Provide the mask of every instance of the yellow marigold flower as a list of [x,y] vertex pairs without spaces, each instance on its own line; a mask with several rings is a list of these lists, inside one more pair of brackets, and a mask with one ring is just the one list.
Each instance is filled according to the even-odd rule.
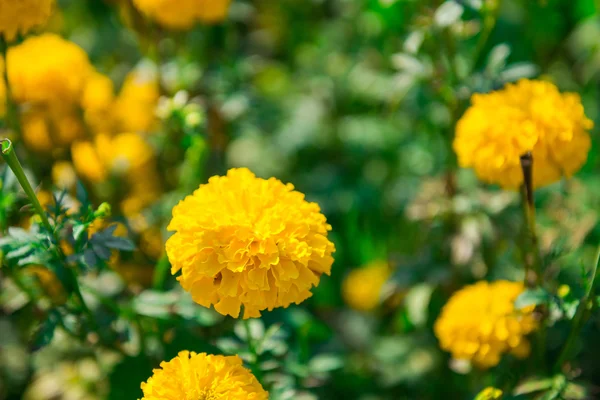
[[391,272],[387,262],[385,261],[375,261],[362,268],[352,270],[344,280],[342,286],[342,292],[345,302],[352,308],[359,311],[370,311],[374,309],[379,305],[382,287],[390,276]]
[[0,0],[0,34],[4,36],[8,41],[14,40],[18,33],[25,34],[33,28],[45,24],[48,20],[51,14],[52,8],[54,4],[54,0]]
[[155,69],[149,68],[138,68],[127,75],[120,92],[113,106],[116,130],[126,132],[147,132],[151,131],[156,122],[155,110],[160,96],[159,83]]
[[174,274],[181,270],[183,274],[177,278],[185,290],[191,292],[194,301],[206,307],[213,305],[219,313],[238,318],[240,311],[240,305],[244,305],[244,318],[259,317],[262,310],[298,304],[311,296],[311,287],[318,285],[322,274],[330,274],[333,259],[331,255],[335,250],[333,243],[328,240],[327,235],[331,227],[317,204],[306,202],[303,194],[293,190],[293,185],[285,184],[274,178],[266,180],[258,178],[246,168],[228,170],[227,176],[215,176],[174,207],[172,220],[167,229],[176,232],[166,243],[166,249]]
[[501,399],[503,394],[503,391],[499,389],[492,387],[488,387],[483,390],[476,396],[475,400],[494,400]]
[[143,400],[197,400],[201,399],[212,400],[265,400],[269,398],[268,394],[250,371],[243,367],[242,360],[237,356],[208,355],[204,353],[198,354],[194,352],[182,351],[172,361],[160,363],[161,369],[153,369],[153,375],[148,381],[140,384],[144,395]]
[[119,176],[129,176],[135,178],[137,173],[142,172],[152,159],[154,155],[152,147],[141,137],[135,133],[123,133],[113,137],[103,134],[96,136],[94,142],[84,141],[74,143],[72,147],[72,157],[75,168],[81,176],[93,182],[102,182],[107,178],[109,173]]
[[97,153],[93,143],[85,141],[80,141],[73,144],[71,148],[71,155],[74,167],[80,176],[92,182],[103,182],[108,176],[108,172],[104,164]]
[[114,86],[112,80],[108,77],[95,71],[90,77],[85,87],[82,95],[81,106],[84,112],[84,117],[86,122],[94,132],[108,132],[112,131],[113,119],[111,113],[114,100]]
[[52,178],[53,182],[58,188],[63,189],[69,189],[74,187],[77,181],[77,177],[73,166],[70,162],[64,161],[58,161],[53,164],[52,170]]
[[443,309],[434,326],[434,331],[440,342],[441,348],[452,353],[455,359],[471,360],[474,364],[482,368],[488,368],[498,364],[502,355],[509,352],[520,358],[528,357],[531,345],[525,336],[532,332],[536,327],[536,321],[532,313],[533,307],[520,310],[515,310],[514,301],[524,290],[523,284],[509,281],[498,281],[491,283],[482,281],[475,284],[464,287],[453,295]]
[[526,80],[522,80],[515,84],[508,84],[504,89],[486,94],[475,94],[472,98],[472,104],[457,124],[454,146],[460,166],[473,168],[481,180],[491,183],[495,183],[509,189],[516,189],[523,183],[520,157],[528,152],[533,154],[533,181],[535,188],[557,182],[563,176],[570,177],[580,169],[586,160],[591,144],[588,132],[594,125],[586,116],[578,94],[572,93],[561,94],[556,86],[549,82]]
[[74,104],[78,103],[86,83],[93,70],[87,55],[79,46],[62,38],[57,35],[49,33],[29,38],[22,43],[9,49],[7,63],[9,80],[15,101],[21,103],[30,102],[37,103],[41,102],[50,103]]
[[142,13],[166,27],[172,29],[189,29],[199,21],[206,23],[214,23],[222,21],[226,17],[229,6],[231,0],[134,0],[133,3]]

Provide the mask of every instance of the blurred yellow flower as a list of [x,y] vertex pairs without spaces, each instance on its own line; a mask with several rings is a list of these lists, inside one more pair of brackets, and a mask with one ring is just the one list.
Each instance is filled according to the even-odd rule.
[[141,136],[135,133],[124,133],[111,137],[105,134],[96,135],[94,142],[86,141],[75,142],[72,147],[72,158],[76,171],[84,178],[92,182],[101,182],[107,179],[109,174],[137,179],[139,174],[144,174],[147,167],[154,157],[153,149]]
[[156,122],[155,110],[160,96],[160,91],[157,73],[151,68],[143,68],[139,67],[129,73],[124,82],[120,92],[113,106],[116,129],[123,132],[137,132],[146,133],[152,130]]
[[53,182],[58,188],[63,189],[70,189],[74,187],[77,181],[77,177],[73,166],[70,162],[66,161],[58,161],[53,164],[52,170],[52,178]]
[[231,0],[134,0],[133,3],[141,12],[161,25],[173,29],[188,29],[198,22],[209,23],[218,23],[226,18],[229,6]]
[[77,45],[51,33],[47,33],[39,36],[29,38],[19,45],[9,48],[7,65],[9,81],[14,99],[19,103],[41,103],[78,104],[87,80],[93,72],[93,68],[84,50]]
[[182,274],[177,278],[185,290],[191,292],[194,301],[206,307],[213,305],[219,313],[238,318],[242,304],[244,308],[244,318],[259,317],[261,311],[298,304],[311,296],[311,287],[318,285],[322,274],[330,274],[335,246],[326,238],[331,227],[317,204],[307,202],[302,193],[293,190],[293,184],[284,184],[273,177],[267,180],[258,178],[246,168],[228,170],[227,176],[215,176],[174,207],[172,220],[167,229],[176,232],[166,243],[166,249],[174,274],[181,270]]
[[342,286],[342,294],[345,301],[351,308],[361,311],[369,311],[374,309],[380,304],[381,291],[383,286],[391,274],[387,261],[375,261],[362,268],[352,270],[344,280]]
[[454,146],[461,167],[472,167],[481,180],[490,183],[495,183],[509,189],[516,189],[522,184],[523,178],[519,158],[527,152],[533,152],[533,181],[534,187],[544,186],[560,180],[562,176],[570,177],[580,169],[586,160],[591,144],[588,132],[593,126],[593,122],[585,116],[579,95],[572,93],[561,94],[554,84],[542,81],[522,80],[515,84],[508,84],[504,89],[486,94],[475,94],[472,98],[472,104],[457,124]]
[[499,389],[492,387],[488,387],[483,390],[476,396],[475,400],[494,400],[501,399],[503,394],[503,391]]
[[81,106],[84,112],[84,117],[86,122],[93,132],[99,133],[102,132],[113,132],[113,125],[112,108],[114,100],[114,84],[110,78],[95,71],[90,77],[84,88],[81,101]]
[[474,364],[482,368],[488,368],[497,365],[503,353],[511,353],[518,357],[523,358],[528,357],[530,350],[530,344],[525,336],[532,332],[537,326],[532,307],[520,310],[515,310],[514,301],[524,290],[523,284],[509,281],[498,281],[491,283],[481,281],[475,284],[464,287],[453,295],[444,307],[434,326],[434,330],[442,349],[450,351],[455,359],[471,360]]
[[0,0],[0,34],[4,36],[7,41],[13,41],[18,34],[25,34],[33,28],[37,27],[46,23],[50,16],[54,4],[54,0]]
[[71,157],[75,168],[80,177],[96,183],[104,181],[108,177],[108,173],[107,169],[99,156],[93,143],[85,141],[74,142],[71,148]]
[[183,351],[169,362],[162,362],[159,369],[153,369],[153,376],[140,385],[144,395],[143,400],[197,400],[201,399],[212,400],[265,400],[269,398],[268,394],[251,372],[244,367],[241,359],[237,356],[208,355],[204,353],[198,354],[194,352]]

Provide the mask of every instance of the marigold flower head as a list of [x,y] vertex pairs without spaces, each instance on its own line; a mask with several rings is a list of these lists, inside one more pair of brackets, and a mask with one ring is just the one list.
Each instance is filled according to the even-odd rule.
[[197,354],[194,352],[182,351],[175,358],[168,362],[161,362],[161,369],[154,369],[152,378],[140,385],[145,396],[141,400],[267,400],[269,395],[250,371],[243,367],[242,360],[237,356],[208,355],[204,353]]
[[84,50],[77,45],[54,34],[47,33],[39,36],[28,38],[22,43],[9,49],[7,63],[9,80],[13,96],[17,102],[47,103],[78,104],[88,78],[93,72],[93,68]]
[[516,310],[514,306],[514,301],[524,290],[524,284],[506,281],[498,281],[491,283],[482,281],[465,287],[453,295],[444,307],[434,326],[434,330],[442,349],[450,351],[455,359],[471,360],[474,364],[482,368],[487,368],[497,365],[503,353],[511,353],[518,357],[523,358],[528,356],[530,349],[530,345],[526,336],[534,330],[537,326],[532,307]]
[[54,0],[0,0],[0,35],[4,36],[6,40],[10,41],[14,40],[18,33],[25,34],[33,28],[45,24],[48,20],[51,14],[54,3]]
[[71,151],[74,166],[77,172],[83,177],[93,182],[102,182],[111,174],[136,179],[139,174],[145,174],[144,170],[153,159],[154,155],[152,147],[139,135],[135,133],[124,133],[111,137],[105,134],[96,135],[94,142],[82,141],[74,143]]
[[63,189],[69,189],[75,187],[77,182],[77,178],[76,173],[71,163],[66,161],[56,161],[53,166],[51,173],[53,182],[58,188]]
[[524,182],[519,158],[530,151],[533,156],[533,183],[535,188],[557,182],[563,176],[570,177],[580,169],[586,160],[591,144],[588,132],[594,125],[586,116],[578,94],[572,93],[561,94],[556,86],[549,82],[530,80],[522,80],[515,84],[508,84],[504,89],[486,94],[475,94],[472,98],[472,104],[457,124],[454,146],[460,166],[473,168],[480,179],[490,183],[495,183],[509,189],[516,189]]
[[188,29],[198,22],[211,23],[221,22],[226,17],[229,6],[231,0],[134,0],[134,5],[144,14],[167,28],[183,30]]
[[239,317],[240,306],[244,305],[244,318],[259,317],[262,310],[288,306],[292,303],[298,304],[311,296],[311,288],[319,283],[322,274],[330,274],[333,259],[331,255],[335,250],[333,243],[328,240],[327,235],[331,227],[317,204],[306,202],[303,194],[293,190],[293,184],[284,184],[273,177],[267,180],[258,178],[246,168],[228,170],[227,176],[215,176],[173,208],[173,218],[167,229],[176,232],[166,243],[166,249],[174,274],[181,270],[182,274],[177,278],[185,290],[191,292],[194,301],[206,307],[214,305],[218,313]]
[[94,71],[87,82],[82,93],[81,106],[84,112],[84,117],[86,122],[94,132],[108,132],[112,131],[112,108],[114,100],[114,85],[112,81],[109,77]]
[[391,271],[386,261],[375,261],[362,268],[352,270],[344,280],[342,286],[342,292],[345,302],[352,308],[359,311],[369,311],[374,309],[379,305],[380,301],[382,287],[390,276]]
[[155,111],[160,95],[158,76],[154,67],[138,67],[127,75],[120,92],[113,106],[114,117],[117,130],[125,132],[147,132],[151,131],[156,121]]

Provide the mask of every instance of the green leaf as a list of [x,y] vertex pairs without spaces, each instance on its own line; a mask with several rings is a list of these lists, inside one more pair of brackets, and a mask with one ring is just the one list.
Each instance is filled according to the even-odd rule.
[[549,390],[553,386],[554,382],[554,378],[534,378],[524,382],[520,384],[514,389],[513,394],[517,396],[520,395],[528,394],[545,390]]
[[549,292],[539,286],[538,288],[530,289],[526,290],[519,295],[515,301],[515,309],[521,309],[530,306],[535,305],[546,304],[551,300],[551,296]]
[[35,332],[32,339],[32,350],[34,351],[38,350],[47,345],[51,342],[54,336],[55,329],[57,326],[60,319],[60,315],[58,315],[58,311],[54,310],[49,312],[48,316]]
[[343,361],[339,355],[329,354],[322,354],[314,357],[310,360],[309,365],[309,369],[313,372],[321,373],[326,372],[330,372],[339,369],[343,367]]

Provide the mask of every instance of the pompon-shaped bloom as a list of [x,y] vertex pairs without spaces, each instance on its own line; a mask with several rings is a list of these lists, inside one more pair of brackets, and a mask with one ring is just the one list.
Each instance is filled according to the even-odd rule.
[[379,305],[380,301],[382,288],[389,277],[390,277],[391,271],[387,262],[379,260],[371,263],[361,268],[352,270],[344,280],[342,286],[342,292],[345,302],[352,308],[359,311],[369,311],[374,309]]
[[452,353],[455,359],[469,360],[481,368],[487,368],[497,365],[504,353],[511,353],[517,357],[524,358],[528,356],[530,351],[530,344],[526,336],[538,327],[533,312],[533,307],[516,310],[514,304],[515,300],[524,290],[524,284],[507,281],[498,281],[491,283],[481,281],[472,285],[467,286],[458,291],[452,296],[444,307],[434,326],[435,333],[440,342],[441,348]]
[[87,81],[94,70],[85,51],[77,45],[54,34],[47,33],[39,36],[29,38],[19,45],[9,48],[7,66],[12,93],[16,102],[78,104]]
[[172,266],[172,273],[182,272],[178,279],[185,290],[191,292],[194,301],[206,307],[213,305],[219,313],[238,318],[240,311],[240,305],[244,305],[244,318],[259,317],[262,310],[288,306],[292,303],[298,304],[311,296],[311,287],[318,285],[322,274],[330,274],[335,246],[326,238],[331,227],[317,204],[307,202],[303,194],[293,190],[293,184],[284,184],[273,177],[267,180],[258,178],[246,168],[228,170],[227,176],[215,176],[173,208],[173,218],[167,229],[176,232],[166,243],[166,250]]
[[51,14],[54,3],[54,0],[0,0],[0,35],[3,35],[9,41],[13,41],[18,34],[25,34],[33,28],[43,25],[47,22]]
[[134,0],[133,3],[142,13],[164,26],[171,29],[189,29],[198,22],[209,23],[216,23],[225,19],[231,0]]
[[140,385],[144,395],[143,400],[265,400],[269,398],[269,394],[264,390],[260,383],[252,373],[244,367],[241,359],[237,356],[208,355],[204,353],[197,354],[193,352],[183,351],[169,362],[162,362],[159,369],[153,369],[153,376]]
[[146,133],[152,130],[156,122],[155,111],[160,95],[158,75],[154,66],[142,65],[129,73],[126,78],[119,94],[113,106],[113,111],[117,131]]
[[523,183],[523,177],[519,158],[530,151],[533,156],[533,179],[534,187],[544,186],[560,180],[563,176],[570,177],[580,169],[585,162],[591,145],[590,137],[587,131],[593,127],[592,121],[586,117],[578,94],[572,93],[561,94],[556,86],[549,82],[530,80],[522,80],[515,84],[508,84],[504,89],[486,94],[475,94],[472,98],[472,104],[457,124],[454,146],[460,166],[473,168],[480,179],[486,182],[498,184],[508,189],[516,189]]

